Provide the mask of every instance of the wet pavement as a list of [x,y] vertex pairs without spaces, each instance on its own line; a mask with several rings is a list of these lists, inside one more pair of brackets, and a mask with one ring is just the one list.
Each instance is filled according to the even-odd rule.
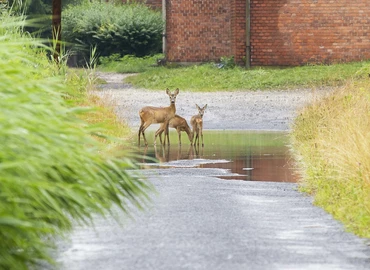
[[94,227],[85,227],[77,226],[68,243],[61,247],[58,260],[63,266],[59,269],[78,270],[87,269],[91,270],[110,269],[169,269],[230,269],[235,270],[258,269],[369,269],[370,249],[362,239],[344,231],[343,226],[320,208],[312,206],[312,199],[296,191],[297,186],[293,183],[260,182],[220,179],[214,175],[231,175],[228,171],[218,168],[198,168],[202,161],[192,160],[187,162],[190,167],[175,167],[163,169],[145,169],[141,172],[156,186],[157,195],[153,194],[152,203],[143,211],[132,211],[133,219],[122,216],[120,225],[111,218],[96,217]]
[[120,269],[139,270],[160,269],[166,270],[179,269],[229,269],[233,270],[258,269],[370,269],[370,248],[367,241],[346,232],[343,226],[323,210],[314,206],[311,198],[297,191],[296,176],[294,172],[285,132],[255,132],[237,131],[231,136],[229,131],[208,131],[204,148],[194,148],[187,142],[183,142],[181,148],[174,137],[170,147],[142,147],[138,152],[146,156],[139,158],[140,173],[154,185],[156,192],[151,194],[152,201],[142,212],[132,207],[131,218],[123,214],[118,214],[119,223],[112,217],[103,218],[98,216],[94,219],[94,226],[76,226],[69,240],[60,244],[57,259],[61,270],[81,270]]

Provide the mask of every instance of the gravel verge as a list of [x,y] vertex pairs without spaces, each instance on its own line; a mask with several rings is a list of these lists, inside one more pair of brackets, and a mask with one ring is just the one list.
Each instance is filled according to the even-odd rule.
[[[225,129],[244,130],[289,130],[298,110],[316,99],[321,97],[329,92],[331,88],[311,89],[307,89],[260,91],[242,91],[198,92],[189,92],[185,89],[181,89],[176,101],[176,113],[180,115],[189,121],[192,116],[198,113],[195,104],[201,106],[208,105],[204,118],[204,129],[217,129],[221,130]],[[117,115],[131,127],[136,128],[140,125],[140,119],[138,113],[141,108],[145,106],[153,106],[162,107],[169,106],[169,100],[164,88],[163,91],[157,91],[135,88],[129,84],[123,83],[124,78],[133,74],[102,73],[98,72],[97,76],[108,83],[99,86],[99,90],[94,93],[115,107]],[[153,125],[156,129],[158,125]]]

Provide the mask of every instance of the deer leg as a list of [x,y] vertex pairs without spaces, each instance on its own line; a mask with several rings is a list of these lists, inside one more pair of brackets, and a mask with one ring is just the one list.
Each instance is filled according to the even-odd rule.
[[138,145],[140,148],[140,136],[141,134],[142,124],[139,129],[138,136]]
[[143,127],[145,122],[142,120],[141,119],[141,123],[138,134],[138,145],[140,148],[140,136],[142,132]]
[[198,140],[198,146],[199,144],[199,134],[197,131],[194,143],[195,146],[197,143]]
[[[154,139],[154,145],[156,145],[156,139],[159,134],[161,138],[161,134],[163,133],[164,129],[164,127],[162,126],[156,131]],[[162,141],[160,137],[160,140],[162,144]],[[166,137],[166,132],[165,134],[165,139]]]
[[165,130],[166,133],[164,134],[167,134],[167,139],[168,147],[170,145],[169,134],[169,121],[166,126],[166,132]]
[[164,132],[160,132],[159,134],[160,144],[162,145],[163,144],[162,139],[162,133]]
[[138,145],[140,148],[140,136],[141,134],[145,123],[141,117],[140,118],[140,123],[141,121],[138,135]]
[[177,129],[179,141],[179,145],[181,146],[181,130],[179,129]]
[[[169,122],[165,122],[167,123],[164,123],[162,128],[161,131],[162,133],[164,130],[165,134],[165,135],[163,143],[164,147],[166,144],[166,138],[167,136],[168,145],[170,145],[169,138]],[[157,134],[156,135],[157,137]]]
[[[161,128],[157,130],[154,137],[154,146],[156,146],[156,139],[159,134],[160,134]],[[160,141],[162,142],[161,138],[161,134],[160,137]]]
[[163,130],[161,127],[155,132],[158,133],[160,140],[161,146],[163,144],[162,141],[162,136]]
[[145,146],[149,146],[148,145],[144,131],[143,129],[142,133],[145,145]]
[[204,147],[203,134],[202,129],[201,131],[201,135],[202,143],[202,147]]
[[146,146],[148,146],[148,145],[145,134],[145,130],[149,127],[151,123],[144,123],[143,127],[141,129],[144,140]]

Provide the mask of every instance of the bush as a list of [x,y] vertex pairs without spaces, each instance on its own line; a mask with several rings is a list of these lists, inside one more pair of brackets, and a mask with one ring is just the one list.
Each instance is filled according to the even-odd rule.
[[128,54],[138,56],[150,55],[161,51],[162,37],[163,28],[164,24],[160,13],[152,10],[146,6],[141,4],[114,5],[106,2],[100,3],[94,2],[80,5],[81,6],[70,6],[62,13],[62,36],[65,41],[71,44],[75,44],[71,48],[75,51],[88,51],[91,46],[96,46],[98,55],[101,56],[109,56],[113,54],[117,54],[121,56]]
[[53,236],[62,234],[72,228],[72,219],[81,222],[90,222],[94,213],[108,214],[112,205],[117,205],[126,212],[128,203],[140,206],[138,195],[144,195],[149,186],[143,181],[129,173],[126,169],[132,169],[134,165],[129,158],[118,159],[100,154],[102,149],[98,143],[91,135],[97,131],[75,116],[84,110],[69,105],[67,97],[67,90],[63,75],[55,65],[47,61],[45,50],[39,48],[36,53],[35,48],[44,47],[39,42],[23,36],[17,29],[17,25],[23,25],[12,17],[0,16],[0,107],[0,254],[0,269],[27,269],[44,260],[50,260],[48,252],[52,244]]

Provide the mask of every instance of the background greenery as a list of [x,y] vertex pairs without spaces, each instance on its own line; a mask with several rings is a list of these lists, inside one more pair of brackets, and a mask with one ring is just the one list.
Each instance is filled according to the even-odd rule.
[[[32,16],[39,15],[37,16],[43,15],[47,15],[51,16],[52,12],[52,4],[53,0],[25,0],[21,1],[15,0],[8,0],[8,5],[12,7],[12,11],[17,15],[23,15]],[[83,2],[88,2],[88,0],[63,0],[61,4],[62,4],[62,8],[66,7],[68,5],[73,5],[80,4]]]
[[76,106],[82,103],[92,104],[85,88],[92,84],[88,76],[69,71],[65,66],[57,66],[48,59],[48,48],[39,41],[22,32],[24,20],[2,12],[0,19],[0,104],[0,202],[0,269],[22,269],[37,268],[42,261],[51,261],[49,253],[53,245],[54,236],[60,236],[71,229],[73,220],[81,223],[91,223],[93,214],[113,214],[112,205],[127,213],[129,205],[141,206],[145,202],[150,185],[137,175],[129,173],[128,169],[136,168],[128,152],[120,153],[120,158],[115,158],[97,138],[109,139],[104,133],[103,126],[90,124],[80,119],[87,118],[95,111],[91,108]]
[[367,74],[358,74],[357,71],[363,67],[369,64],[369,62],[355,62],[355,63],[328,65],[320,65],[282,68],[262,67],[257,67],[250,69],[245,69],[241,67],[227,68],[220,68],[220,64],[212,64],[196,65],[188,67],[158,67],[148,69],[136,76],[130,76],[124,80],[138,87],[142,87],[148,89],[157,89],[176,88],[185,89],[188,91],[216,91],[225,90],[230,91],[243,90],[294,89],[298,87],[303,88],[343,85],[348,79],[354,76],[361,77],[367,76]]
[[128,55],[142,56],[154,54],[160,52],[162,48],[162,35],[164,24],[160,12],[154,11],[142,4],[134,4],[116,5],[104,2],[98,2],[97,1],[84,3],[80,5],[69,6],[63,11],[62,18],[62,36],[68,48],[81,54],[85,53],[86,58],[91,47],[96,47],[97,56],[109,56],[115,54],[121,56]]
[[139,73],[151,70],[156,68],[158,60],[163,59],[163,54],[157,54],[150,56],[140,57],[136,57],[132,55],[126,55],[122,57],[118,54],[114,54],[108,57],[99,57],[99,70],[107,72],[130,73]]

